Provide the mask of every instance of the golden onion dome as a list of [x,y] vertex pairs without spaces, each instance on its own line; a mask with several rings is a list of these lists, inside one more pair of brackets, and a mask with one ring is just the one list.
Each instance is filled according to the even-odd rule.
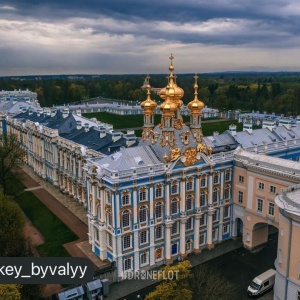
[[[171,54],[170,58],[171,62],[170,67],[169,66],[170,73],[168,77],[169,95],[172,101],[173,100],[177,101],[180,99],[184,96],[184,92],[183,89],[177,86],[174,74],[173,73],[174,69],[175,69],[172,62],[173,58],[174,58],[172,54]],[[159,93],[159,95],[164,101],[167,97],[166,96],[167,87],[163,88],[162,88]]]
[[141,106],[143,110],[152,110],[154,111],[157,106],[156,102],[151,99],[150,96],[150,86],[148,83],[146,87],[147,89],[147,99],[141,103]]
[[177,106],[178,105],[174,102],[170,101],[169,92],[169,87],[167,84],[166,91],[166,100],[160,105],[160,109],[163,113],[166,112],[172,112],[172,114],[175,110],[176,112]]
[[193,100],[187,104],[188,108],[192,111],[190,112],[201,111],[204,107],[204,103],[198,99],[198,95],[197,91],[198,87],[197,81],[198,77],[196,74],[194,77],[195,78],[194,89],[195,89],[194,96],[194,100]]

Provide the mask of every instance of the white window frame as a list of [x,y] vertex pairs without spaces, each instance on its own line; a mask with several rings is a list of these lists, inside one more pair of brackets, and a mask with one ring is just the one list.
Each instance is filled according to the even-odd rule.
[[243,203],[244,197],[244,192],[242,191],[238,191],[238,203]]
[[[161,224],[160,226],[156,226],[155,231],[155,239],[158,240],[162,238],[163,238],[163,228]],[[157,232],[161,232],[160,233],[160,234],[158,237]],[[159,231],[158,230],[159,228]]]
[[139,191],[139,201],[142,202],[147,200],[147,193],[146,189],[143,189]]
[[[187,219],[186,228],[186,230],[192,230],[193,228],[193,217],[191,217]],[[189,229],[187,225],[188,225],[188,221],[190,226]]]
[[140,245],[142,245],[147,244],[148,240],[148,234],[147,230],[144,230],[140,232]]
[[214,174],[213,177],[213,184],[218,184],[219,182],[219,174]]
[[[148,265],[149,263],[149,257],[148,252],[144,252],[140,254],[140,265],[143,266]],[[144,259],[144,263],[143,261]]]
[[[162,202],[157,202],[155,205],[155,216],[158,220],[158,218],[162,218],[163,212],[162,206]],[[157,214],[157,211],[159,207],[159,214]]]
[[244,176],[240,175],[239,174],[238,182],[240,183],[244,183]]
[[212,241],[217,241],[218,239],[218,228],[216,228],[212,230]]
[[[190,195],[188,195],[186,199],[186,211],[189,211],[193,209],[193,197]],[[190,207],[188,207],[188,202],[190,205]]]
[[162,196],[162,188],[163,187],[160,186],[156,187],[155,192],[155,198],[161,198]]
[[206,187],[207,183],[206,185],[207,181],[205,176],[204,178],[201,178],[200,185],[202,187]]
[[227,171],[226,173],[225,171],[225,181],[230,181],[231,179],[231,171]]
[[[202,246],[206,244],[206,233],[201,233],[199,236],[199,245]],[[203,236],[203,243],[201,243],[201,239]]]
[[[199,221],[200,225],[201,226],[205,226],[206,224],[206,214],[202,214],[202,216],[200,218],[200,223]],[[201,223],[203,219],[203,224],[201,224]]]
[[[122,206],[126,206],[130,204],[130,195],[128,194],[123,194],[122,197]],[[125,200],[127,201],[124,201]]]
[[[200,192],[200,205],[201,207],[206,205],[207,197],[207,193],[205,191],[201,191],[203,192]],[[204,196],[204,200],[203,198]]]
[[178,183],[176,182],[177,183],[173,183],[171,186],[171,195],[179,194],[178,193]]
[[260,190],[264,190],[265,184],[262,182],[258,182],[258,189]]
[[[131,241],[131,235],[127,235],[123,236],[123,250],[126,250],[131,248],[132,247],[131,244],[132,244]],[[124,247],[128,245],[128,240],[127,240],[129,237],[129,245],[128,247]],[[125,240],[126,237],[126,241]],[[126,244],[124,243],[126,242]]]
[[[125,272],[129,270],[132,270],[132,258],[131,257],[129,258],[124,259],[124,267],[123,265],[124,269]],[[130,264],[130,268],[126,268],[128,265],[128,261]]]
[[144,205],[140,207],[139,214],[139,222],[142,223],[146,223],[147,221],[147,207]]
[[[230,206],[224,206],[223,215],[224,218],[229,218],[230,216]],[[227,215],[225,214],[226,212],[227,209]]]
[[[275,204],[271,202],[269,202],[268,213],[269,215],[274,216],[275,214]],[[271,212],[271,209],[273,213],[269,213]]]
[[230,230],[229,225],[230,224],[227,224],[223,226],[223,234],[228,234],[229,232],[229,228]]
[[270,185],[270,187],[269,192],[273,194],[276,194],[276,186]]
[[[178,234],[178,223],[176,220],[172,225],[171,231],[171,235],[175,235]],[[176,231],[175,233],[174,229],[175,227]]]
[[[125,210],[125,211],[123,211],[122,215],[123,217],[122,222],[122,226],[123,228],[127,228],[130,227],[130,212],[129,210]],[[127,223],[124,225],[124,220],[125,218],[124,217],[126,211],[126,216],[128,215],[128,225],[126,225]]]
[[257,211],[261,213],[263,212],[263,199],[258,198],[257,201]]
[[[171,215],[179,214],[178,213],[178,203],[177,199],[172,199],[171,202]],[[174,211],[173,210],[173,203],[176,203],[176,212]],[[174,206],[175,208],[175,205]]]
[[186,185],[186,190],[188,191],[192,191],[193,189],[193,181],[191,180],[187,182]]
[[218,221],[218,209],[217,209],[213,212],[212,217],[212,221],[214,222]]

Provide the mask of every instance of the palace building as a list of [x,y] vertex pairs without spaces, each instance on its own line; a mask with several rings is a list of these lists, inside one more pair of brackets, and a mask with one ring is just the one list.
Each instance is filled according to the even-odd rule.
[[[236,125],[231,125],[227,131],[206,136],[202,129],[201,122],[205,105],[198,97],[198,77],[194,75],[194,97],[186,106],[189,111],[190,125],[184,124],[182,116],[184,91],[178,86],[173,63],[174,58],[171,54],[167,85],[158,92],[163,102],[159,106],[151,98],[149,81],[146,85],[147,97],[141,104],[144,118],[142,136],[139,140],[131,131],[124,133],[113,130],[112,126],[82,117],[80,113],[72,112],[66,107],[61,111],[54,109],[24,109],[14,117],[2,116],[0,131],[16,134],[24,151],[24,160],[36,173],[56,186],[86,207],[88,220],[88,236],[92,250],[100,259],[114,262],[116,267],[115,281],[126,279],[126,272],[146,270],[184,258],[193,253],[200,255],[203,249],[213,249],[215,244],[241,235],[244,246],[251,250],[261,246],[267,242],[270,229],[285,233],[279,239],[280,254],[276,262],[278,275],[276,282],[287,289],[292,273],[296,285],[300,286],[299,277],[287,270],[291,261],[298,259],[297,253],[292,251],[285,239],[290,242],[291,226],[297,226],[297,201],[289,188],[300,182],[300,118],[295,122],[266,123],[263,128],[252,130],[252,122],[245,122],[243,132],[237,132]],[[154,116],[159,109],[161,118],[159,125],[154,123]]]

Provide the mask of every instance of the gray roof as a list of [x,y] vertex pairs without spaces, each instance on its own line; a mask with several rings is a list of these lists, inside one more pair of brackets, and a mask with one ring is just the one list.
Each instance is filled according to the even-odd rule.
[[96,280],[89,282],[86,284],[87,288],[88,291],[92,291],[102,288],[102,283],[100,279],[96,279]]
[[67,290],[57,294],[59,300],[66,300],[77,299],[78,296],[81,296],[85,294],[84,290],[82,286],[79,286],[72,289]]
[[129,170],[132,168],[139,168],[162,163],[157,156],[151,147],[152,146],[136,146],[138,147],[126,148],[121,148],[119,152],[100,159],[94,160],[95,164],[103,168],[108,169],[114,171],[118,171]]

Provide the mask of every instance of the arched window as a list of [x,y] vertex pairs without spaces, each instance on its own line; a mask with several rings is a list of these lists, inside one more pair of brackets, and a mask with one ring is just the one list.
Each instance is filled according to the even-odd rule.
[[130,212],[129,210],[125,210],[123,213],[123,221],[122,223],[123,227],[129,227],[130,223]]
[[215,184],[219,183],[219,175],[217,174],[215,174],[213,178],[213,183]]
[[146,222],[147,218],[147,210],[146,206],[141,206],[140,208],[139,219],[141,223],[144,222]]
[[155,214],[156,218],[161,218],[162,216],[162,204],[163,203],[159,202],[157,204],[156,202],[155,209]]
[[193,205],[192,200],[192,196],[190,195],[188,195],[186,199],[186,209],[187,211],[192,209]]
[[171,214],[177,214],[178,212],[178,206],[177,199],[173,199],[171,203]]
[[218,200],[218,188],[214,188],[213,193],[213,202],[217,202]]

